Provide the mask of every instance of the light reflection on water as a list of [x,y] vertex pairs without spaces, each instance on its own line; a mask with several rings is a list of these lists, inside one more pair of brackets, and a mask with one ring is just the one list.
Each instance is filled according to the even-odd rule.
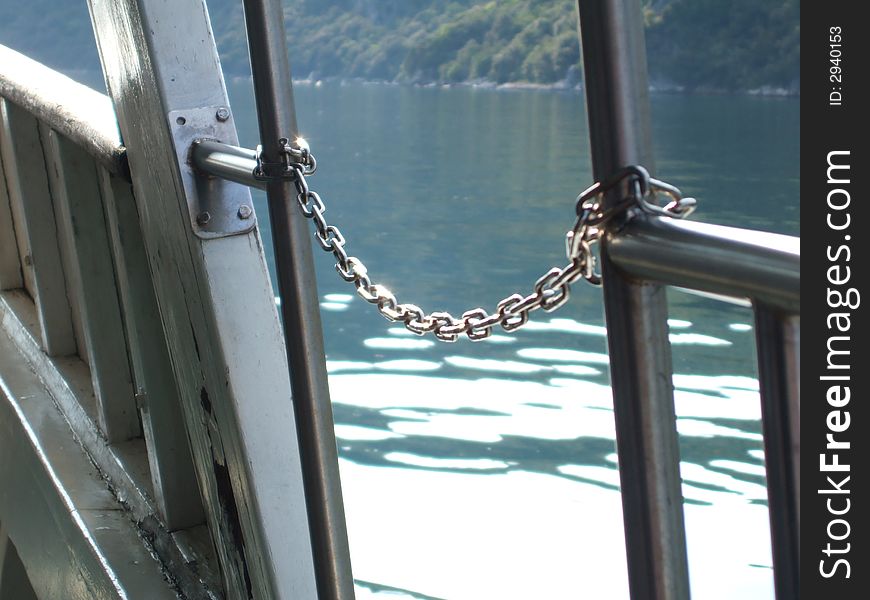
[[[377,338],[374,346],[387,352],[389,359],[348,369],[344,361],[329,361],[331,390],[333,397],[351,537],[355,544],[354,567],[363,579],[388,582],[399,589],[423,591],[437,598],[626,598],[612,405],[609,388],[599,368],[602,354],[539,346],[526,347],[520,334],[507,354],[534,361],[448,355],[441,361],[419,359],[429,348],[394,347]],[[694,594],[701,598],[770,597],[769,569],[770,560],[766,537],[766,496],[758,419],[757,381],[752,376],[675,374],[674,379],[683,461],[681,465],[690,548],[696,553],[715,554],[715,560],[692,561]],[[579,322],[564,329],[587,331]],[[567,594],[570,589],[583,589],[583,595]]]
[[[317,256],[318,278],[353,563],[359,598],[537,599],[628,598],[601,291],[577,283],[571,302],[553,316],[538,312],[522,330],[478,343],[437,344],[388,324],[338,279],[327,256]],[[321,166],[311,185],[323,193],[329,217],[346,233],[349,253],[362,257],[375,281],[382,280],[404,301],[457,313],[478,305],[488,307],[514,291],[524,292],[551,265],[561,265],[563,232],[571,225],[574,195],[589,183],[589,161],[581,100],[576,94],[326,84],[296,89],[301,123]],[[773,598],[758,400],[750,311],[675,292],[670,295],[674,378],[693,597],[704,598]],[[658,96],[653,103],[660,174],[700,199],[697,219],[797,234],[798,101],[752,98]],[[255,146],[256,127],[247,86],[237,82],[230,88],[243,145]],[[262,195],[254,197],[267,248],[271,246]]]

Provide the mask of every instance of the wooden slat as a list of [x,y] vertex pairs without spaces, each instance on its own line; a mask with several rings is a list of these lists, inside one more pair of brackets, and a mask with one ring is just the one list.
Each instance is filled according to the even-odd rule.
[[129,183],[100,168],[100,184],[126,330],[144,433],[146,439],[155,499],[166,527],[171,531],[186,528],[203,523],[205,519],[178,394],[155,297],[134,199]]
[[24,274],[28,289],[37,304],[43,349],[50,356],[74,355],[77,351],[58,242],[56,225],[43,154],[43,144],[36,119],[13,103],[3,102],[2,106],[3,150],[6,179],[19,239],[19,250],[24,257]]
[[[78,356],[85,364],[89,364],[89,357],[86,345],[86,340],[82,320],[80,301],[82,296],[81,285],[75,265],[75,255],[74,240],[71,232],[72,228],[63,226],[63,215],[67,213],[58,201],[54,199],[55,220],[58,226],[58,243],[69,303],[72,322]],[[51,128],[44,122],[39,122],[40,139],[49,140],[52,133]],[[49,169],[49,187],[59,188],[61,184],[58,181],[59,176],[56,170]],[[47,147],[43,149],[47,164],[51,164],[51,148]],[[53,197],[60,192],[56,190],[52,190]]]
[[[229,105],[203,0],[115,0],[89,0],[97,42],[127,152],[142,232],[199,480],[228,598],[313,599],[317,596],[286,355],[259,233],[255,231],[231,237],[203,240],[192,232],[185,192],[187,146],[175,148],[167,116],[170,112]],[[235,130],[227,128],[219,136],[227,143],[236,143]]]
[[9,48],[0,45],[0,94],[75,142],[113,173],[126,176],[126,160],[111,102],[106,95],[96,91]]
[[3,128],[0,126],[0,290],[13,289],[23,287],[22,266],[18,248],[9,195],[7,189],[2,147]]
[[127,348],[104,215],[97,169],[92,157],[72,142],[50,130],[45,148],[58,227],[69,244],[67,258],[70,293],[77,301],[94,390],[98,402],[100,426],[110,443],[124,441],[141,435]]
[[[14,266],[7,271],[9,285],[2,285],[3,289],[14,289],[18,287],[24,287],[33,298],[35,295],[29,243],[24,229],[22,209],[20,203],[20,194],[13,194],[12,184],[17,181],[17,173],[14,158],[13,150],[4,125],[7,101],[0,96],[0,155],[6,155],[3,159],[3,185],[7,198],[9,214],[8,221],[11,225],[12,231],[3,233],[5,239],[15,241],[15,253],[18,257],[19,278],[15,277]],[[14,283],[21,283],[17,287]]]

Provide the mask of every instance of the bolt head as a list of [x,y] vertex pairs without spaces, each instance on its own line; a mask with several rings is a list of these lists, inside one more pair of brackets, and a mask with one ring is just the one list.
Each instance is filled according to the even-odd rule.
[[196,220],[198,225],[203,226],[209,223],[211,219],[210,212],[205,211],[196,216]]
[[244,204],[239,207],[238,212],[238,217],[244,220],[248,219],[252,216],[253,212],[251,207],[245,204]]
[[230,112],[228,108],[224,107],[220,107],[216,112],[216,119],[221,122],[224,122],[228,120],[230,116]]

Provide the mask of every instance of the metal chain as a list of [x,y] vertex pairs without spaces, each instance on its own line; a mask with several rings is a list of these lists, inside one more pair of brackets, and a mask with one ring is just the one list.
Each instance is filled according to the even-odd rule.
[[[540,308],[548,312],[555,310],[567,302],[570,294],[570,285],[581,278],[594,285],[600,285],[601,277],[596,271],[596,258],[592,248],[600,239],[608,222],[634,207],[654,215],[683,218],[695,209],[695,199],[683,197],[677,188],[651,177],[644,167],[633,166],[623,169],[606,181],[595,183],[579,195],[576,201],[577,220],[566,236],[566,255],[569,263],[562,268],[553,267],[537,280],[528,296],[514,293],[500,301],[493,313],[479,307],[467,311],[457,318],[447,312],[438,311],[427,314],[417,305],[398,302],[394,294],[385,286],[372,282],[362,261],[346,252],[346,239],[335,225],[328,224],[323,215],[326,209],[318,193],[310,189],[306,177],[314,172],[317,163],[304,140],[297,140],[294,147],[281,139],[282,163],[266,164],[259,161],[259,148],[254,176],[260,179],[291,179],[297,191],[297,201],[303,215],[313,221],[316,230],[315,237],[322,249],[332,253],[336,261],[335,267],[342,279],[355,285],[357,293],[366,301],[377,306],[378,312],[391,322],[402,322],[409,331],[419,335],[433,333],[438,340],[454,343],[463,333],[473,342],[487,338],[497,325],[510,333],[527,323],[530,313]],[[605,209],[602,203],[605,193],[624,182],[628,192],[624,201]],[[654,201],[660,192],[671,200],[662,207]]]

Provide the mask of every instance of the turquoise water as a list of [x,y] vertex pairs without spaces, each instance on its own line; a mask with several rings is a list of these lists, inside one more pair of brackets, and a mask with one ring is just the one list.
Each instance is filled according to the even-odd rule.
[[[570,303],[555,313],[537,312],[525,329],[478,343],[443,344],[408,334],[380,317],[335,274],[330,257],[317,251],[317,271],[354,568],[359,597],[483,599],[628,598],[601,290],[577,283]],[[573,198],[591,182],[583,101],[578,93],[324,83],[296,87],[299,121],[320,165],[311,183],[328,204],[327,218],[342,228],[350,253],[364,260],[373,279],[387,285],[402,301],[457,314],[480,305],[489,309],[512,292],[528,293],[533,282],[552,266],[563,266],[563,235],[573,222]],[[773,598],[758,398],[750,310],[675,292],[669,293],[676,396],[693,594],[694,598]],[[658,95],[652,98],[658,174],[700,200],[694,219],[797,235],[799,231],[799,99]],[[258,143],[249,85],[243,81],[229,85],[243,146]],[[271,245],[263,196],[254,198],[267,247]]]

